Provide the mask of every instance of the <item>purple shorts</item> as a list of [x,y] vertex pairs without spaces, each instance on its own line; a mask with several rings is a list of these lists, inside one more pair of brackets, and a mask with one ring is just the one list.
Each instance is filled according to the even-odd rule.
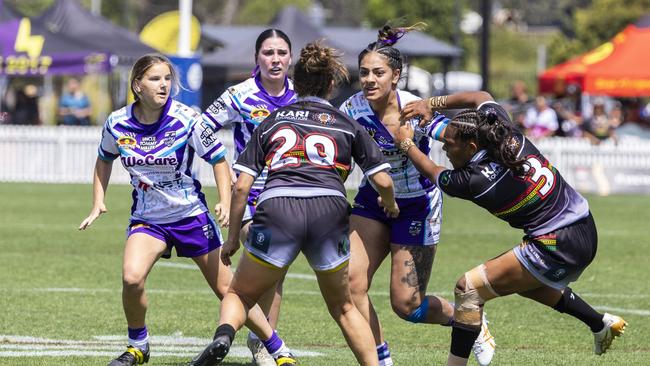
[[207,213],[203,213],[196,216],[185,218],[176,222],[163,224],[153,224],[138,220],[132,220],[127,231],[127,238],[134,233],[144,233],[160,240],[167,244],[167,249],[162,258],[171,258],[171,251],[172,247],[176,247],[177,256],[182,257],[196,257],[207,253],[221,246],[223,239],[217,225],[212,216]]
[[378,221],[390,227],[390,243],[409,246],[425,246],[436,245],[439,240],[442,212],[442,199],[440,190],[434,189],[419,197],[412,198],[396,199],[400,212],[397,218],[388,218],[377,202],[378,193],[373,189],[360,189],[354,200],[352,214]]

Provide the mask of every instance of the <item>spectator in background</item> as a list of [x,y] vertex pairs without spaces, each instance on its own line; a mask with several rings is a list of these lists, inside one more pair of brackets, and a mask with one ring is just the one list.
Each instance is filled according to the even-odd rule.
[[38,90],[36,86],[28,83],[23,89],[16,92],[15,107],[11,120],[13,124],[30,125],[37,125],[41,124],[38,102]]
[[66,86],[67,90],[63,94],[59,103],[59,109],[58,113],[61,118],[60,124],[71,126],[86,126],[90,125],[90,120],[91,110],[89,101],[86,95],[81,89],[79,81],[75,78],[69,78]]
[[604,100],[599,98],[594,101],[593,112],[590,118],[586,119],[584,127],[586,136],[595,144],[598,144],[603,141],[610,138],[616,140],[616,136],[615,129],[621,124],[621,116],[620,107],[613,108],[609,115],[606,111]]
[[552,107],[555,111],[557,115],[559,123],[559,127],[556,132],[556,136],[565,137],[583,137],[583,118],[577,113],[568,108],[562,100],[553,102]]
[[526,130],[526,135],[533,138],[541,138],[551,136],[553,136],[558,129],[559,125],[556,112],[548,106],[546,98],[543,96],[538,96],[535,100],[535,106],[529,108],[524,119],[524,127]]
[[526,112],[532,102],[532,100],[527,92],[526,84],[520,80],[516,80],[511,86],[511,95],[505,104],[507,110],[516,124],[523,128]]

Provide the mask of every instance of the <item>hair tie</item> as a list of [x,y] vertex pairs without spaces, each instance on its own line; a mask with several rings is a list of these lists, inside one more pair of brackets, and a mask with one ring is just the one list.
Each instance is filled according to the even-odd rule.
[[484,122],[489,124],[490,125],[494,125],[498,120],[498,115],[495,109],[493,108],[489,108],[484,112],[483,119]]
[[380,37],[379,42],[387,46],[392,46],[401,38],[407,33],[404,29],[405,28],[397,28],[397,32],[383,36],[382,36],[380,31]]

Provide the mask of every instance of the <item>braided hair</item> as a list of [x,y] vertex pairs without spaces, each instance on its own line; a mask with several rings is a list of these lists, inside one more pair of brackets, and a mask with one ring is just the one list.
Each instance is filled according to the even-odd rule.
[[419,22],[409,27],[402,27],[394,28],[387,24],[378,31],[378,37],[376,41],[368,45],[358,56],[358,63],[360,67],[363,58],[370,52],[375,52],[380,54],[387,58],[388,64],[392,70],[398,70],[402,73],[403,63],[403,59],[399,50],[393,47],[397,42],[401,38],[407,33],[416,30],[420,30],[426,28],[426,23]]
[[450,123],[456,130],[456,136],[463,141],[471,140],[475,140],[480,148],[486,149],[488,156],[510,169],[517,175],[525,175],[528,170],[526,160],[517,156],[521,144],[513,137],[518,131],[514,124],[508,119],[502,120],[494,109],[489,108],[485,111],[479,111],[472,109],[463,110],[454,117]]
[[329,92],[332,81],[336,85],[348,80],[348,73],[347,69],[341,60],[341,53],[335,49],[324,45],[321,40],[307,44],[301,51],[300,58],[295,67],[293,82],[295,92],[300,96],[314,96],[326,98]]

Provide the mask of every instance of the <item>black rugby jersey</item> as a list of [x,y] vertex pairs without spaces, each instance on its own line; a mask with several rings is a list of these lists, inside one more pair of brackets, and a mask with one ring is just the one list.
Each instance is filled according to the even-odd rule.
[[274,197],[310,197],[332,195],[346,197],[344,183],[352,168],[352,157],[367,176],[390,167],[377,145],[363,127],[323,99],[311,97],[303,99],[275,111],[255,130],[249,142],[238,158],[233,169],[255,176],[265,167],[269,167],[269,175],[263,191],[258,199],[258,204],[266,199]]
[[[509,169],[490,158],[485,150],[480,151],[462,168],[443,171],[438,178],[438,185],[446,194],[469,200],[484,208],[497,217],[507,222],[513,227],[523,229],[528,236],[541,235],[569,225],[588,215],[589,209],[587,201],[565,181],[558,171],[524,135],[518,133],[515,138],[520,148],[518,157],[526,159],[528,163],[529,175],[517,176]],[[505,110],[496,102],[484,102],[477,110],[484,113],[491,109],[501,118],[509,118]]]

